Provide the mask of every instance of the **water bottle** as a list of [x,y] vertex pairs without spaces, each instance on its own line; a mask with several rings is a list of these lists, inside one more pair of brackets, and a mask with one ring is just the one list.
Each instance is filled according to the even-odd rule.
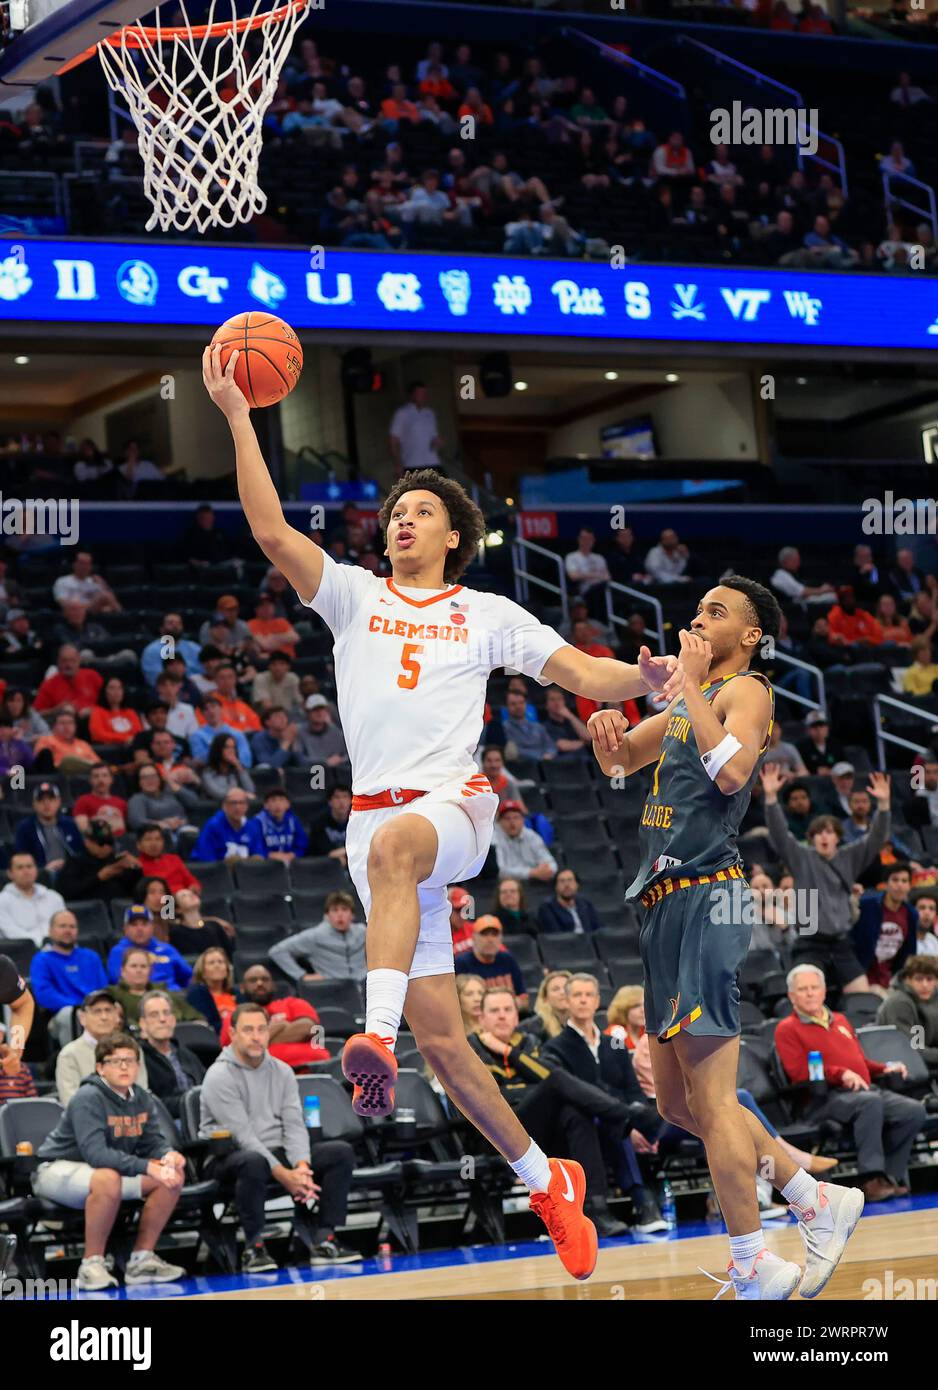
[[666,1223],[669,1230],[674,1230],[677,1226],[676,1207],[673,1190],[669,1181],[666,1177],[661,1185],[661,1195],[660,1208],[662,1217]]
[[318,1095],[306,1095],[303,1102],[303,1110],[304,1122],[308,1130],[321,1132],[322,1127],[321,1108],[321,1102]]
[[820,1051],[811,1051],[808,1055],[808,1076],[809,1082],[817,1082],[826,1080],[822,1055]]

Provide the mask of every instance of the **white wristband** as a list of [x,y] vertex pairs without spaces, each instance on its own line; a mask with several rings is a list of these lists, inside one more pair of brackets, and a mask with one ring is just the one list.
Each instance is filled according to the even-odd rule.
[[702,755],[700,760],[710,780],[714,781],[720,771],[729,760],[743,747],[732,733],[727,732],[721,742],[712,749]]

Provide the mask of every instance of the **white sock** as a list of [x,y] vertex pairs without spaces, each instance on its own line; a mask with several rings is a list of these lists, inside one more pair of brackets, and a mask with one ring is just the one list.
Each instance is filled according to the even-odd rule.
[[761,1227],[756,1231],[749,1234],[734,1237],[730,1237],[730,1250],[732,1263],[736,1270],[745,1276],[750,1275],[756,1258],[765,1247],[765,1238]]
[[509,1165],[521,1181],[525,1183],[532,1192],[544,1192],[548,1190],[551,1177],[548,1158],[537,1144],[532,1140],[529,1147],[519,1159]]
[[405,1001],[409,976],[404,972],[387,968],[368,971],[366,978],[366,1015],[365,1032],[392,1038],[391,1047],[396,1043]]
[[819,1187],[816,1179],[803,1169],[799,1169],[794,1176],[785,1187],[780,1189],[781,1194],[788,1204],[799,1208],[817,1208],[819,1196]]
[[136,1250],[131,1253],[129,1264],[135,1264],[152,1256],[153,1252],[148,1250]]

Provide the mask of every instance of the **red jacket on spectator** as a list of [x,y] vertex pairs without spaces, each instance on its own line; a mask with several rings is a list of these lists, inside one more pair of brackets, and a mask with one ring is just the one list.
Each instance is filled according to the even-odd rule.
[[780,1021],[775,1032],[775,1048],[791,1083],[808,1082],[808,1054],[812,1051],[820,1052],[823,1060],[825,1079],[832,1087],[842,1087],[844,1071],[851,1070],[868,1082],[886,1072],[886,1064],[865,1057],[855,1031],[845,1016],[825,1008],[826,1023],[813,1020],[807,1021],[795,1012]]
[[65,703],[71,703],[80,714],[96,704],[103,682],[102,676],[95,670],[88,668],[79,668],[71,680],[58,672],[42,680],[32,707],[38,712],[54,708]]
[[880,645],[884,641],[882,628],[878,620],[871,614],[864,610],[857,608],[849,614],[843,610],[839,604],[834,604],[827,614],[830,640],[836,642],[841,640],[846,643],[854,643],[862,640],[874,645]]
[[[291,1042],[281,1043],[273,1042],[269,1048],[270,1054],[294,1068],[305,1066],[313,1062],[329,1060],[329,1053],[326,1048],[310,1042]],[[286,1016],[287,1022],[292,1022],[300,1018],[309,1018],[315,1023],[319,1023],[319,1015],[313,1006],[306,1001],[293,996],[273,1000],[265,1007],[269,1016],[278,1015]],[[224,1017],[220,1039],[222,1047],[230,1045],[230,1017]]]
[[201,893],[201,885],[178,855],[171,853],[165,853],[155,858],[150,857],[138,852],[138,856],[142,875],[146,877],[159,877],[165,879],[173,894],[183,888],[192,888]]

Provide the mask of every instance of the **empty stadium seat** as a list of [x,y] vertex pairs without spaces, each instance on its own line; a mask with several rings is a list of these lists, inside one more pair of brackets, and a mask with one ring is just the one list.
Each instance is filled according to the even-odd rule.
[[638,957],[639,930],[635,927],[603,927],[591,935],[599,956],[604,960]]
[[200,881],[202,896],[232,896],[236,888],[228,864],[224,862],[200,861],[190,861],[188,865],[191,873]]
[[531,978],[540,979],[544,969],[537,942],[544,940],[543,935],[537,939],[527,935],[519,934],[502,937],[505,949],[509,951],[518,965],[527,982]]
[[296,992],[299,997],[305,999],[318,1010],[320,1004],[343,1009],[358,1020],[364,1013],[364,1002],[362,992],[357,983],[351,980],[332,980],[310,981],[301,980],[296,982]]
[[303,893],[328,892],[336,890],[349,890],[351,886],[347,873],[340,862],[327,856],[304,859],[294,859],[289,866],[289,878],[290,888]]
[[290,881],[286,864],[281,860],[268,859],[263,861],[237,860],[234,867],[234,878],[238,893],[272,896],[289,893]]
[[841,1010],[855,1029],[859,1030],[863,1026],[875,1023],[878,1011],[883,1001],[880,995],[873,993],[850,993],[843,995],[841,1002]]
[[591,970],[597,963],[597,955],[591,934],[558,933],[540,935],[539,942],[542,958],[546,968],[551,969]]

